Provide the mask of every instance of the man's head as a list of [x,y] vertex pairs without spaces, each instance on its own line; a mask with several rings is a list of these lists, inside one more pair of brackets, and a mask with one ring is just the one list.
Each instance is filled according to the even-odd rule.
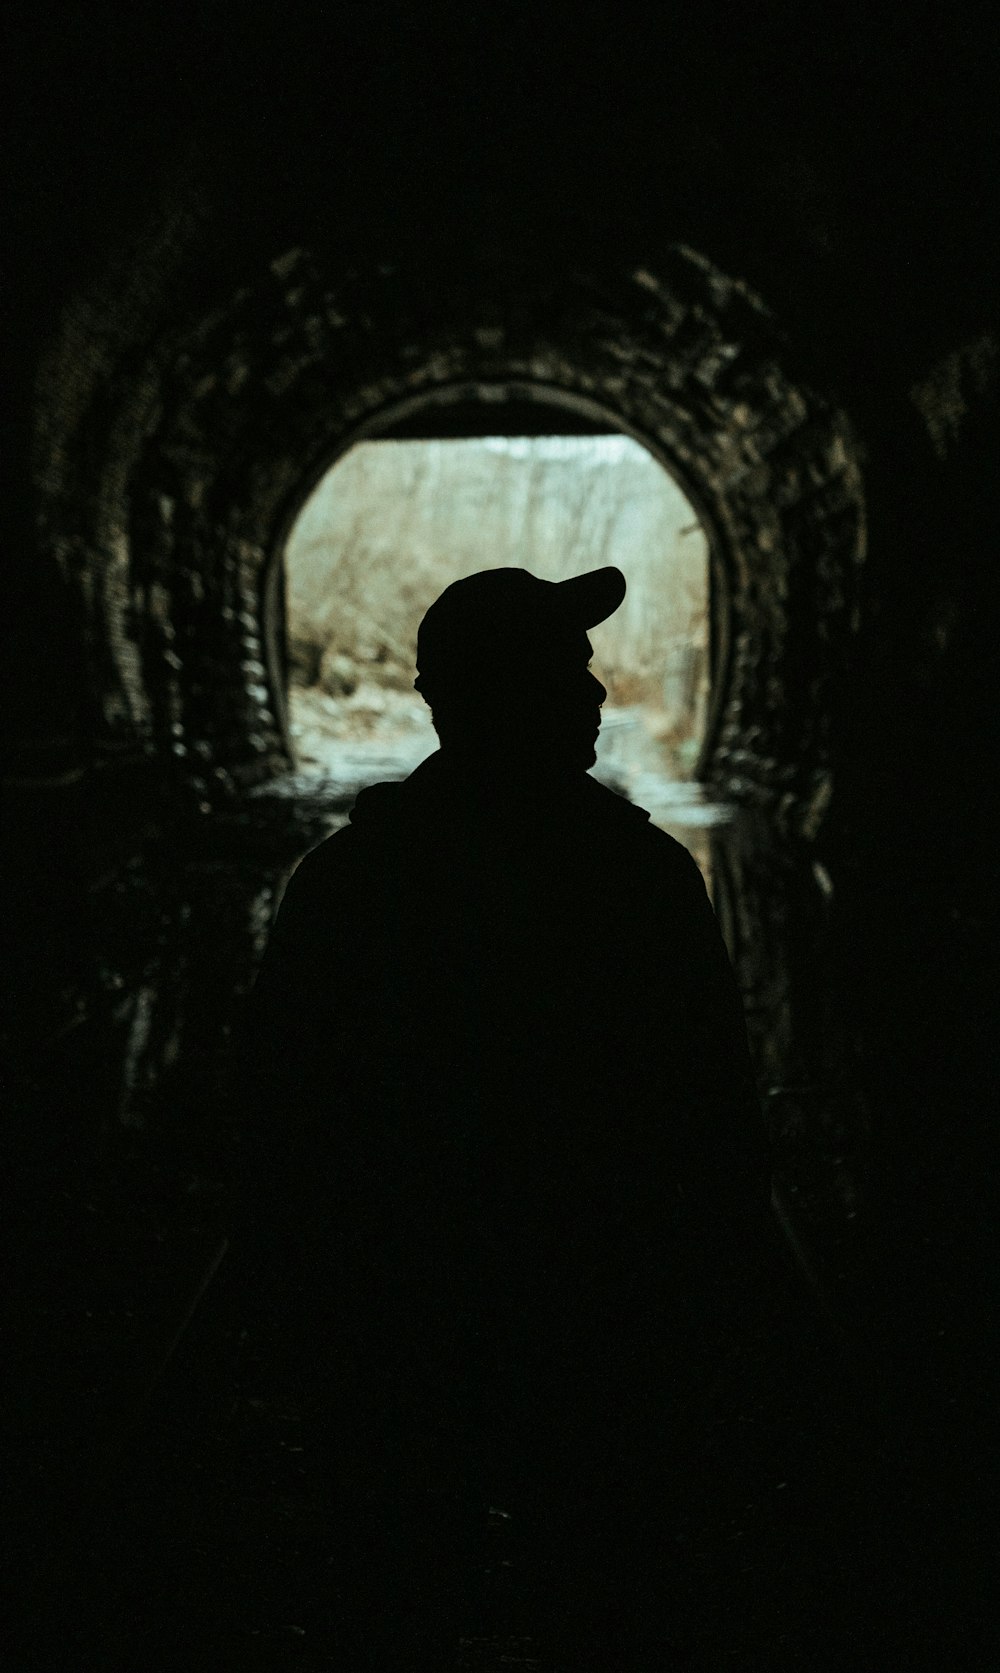
[[586,632],[614,612],[624,597],[626,581],[618,569],[607,567],[558,583],[543,581],[522,569],[489,569],[452,583],[426,612],[418,633],[416,686],[430,706],[443,749],[454,755],[509,762],[546,771],[584,770],[593,765],[605,689],[588,668],[592,650]]

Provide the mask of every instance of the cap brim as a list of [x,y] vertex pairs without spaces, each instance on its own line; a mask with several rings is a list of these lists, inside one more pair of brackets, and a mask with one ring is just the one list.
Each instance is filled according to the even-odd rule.
[[556,583],[559,609],[579,627],[585,629],[595,626],[607,619],[622,604],[626,591],[625,575],[615,566],[606,566],[591,572]]

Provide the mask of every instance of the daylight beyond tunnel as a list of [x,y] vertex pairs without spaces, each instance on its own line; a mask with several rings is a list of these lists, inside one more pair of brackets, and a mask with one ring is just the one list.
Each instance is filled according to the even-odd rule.
[[708,552],[705,531],[679,485],[642,446],[628,437],[611,434],[359,442],[322,478],[293,525],[286,549],[290,725],[300,768],[355,790],[372,781],[403,777],[437,746],[428,709],[412,688],[417,627],[427,607],[449,582],[486,567],[519,566],[552,581],[612,563],[625,573],[629,590],[621,610],[591,633],[595,670],[608,689],[595,775],[649,810],[656,822],[682,836],[702,860],[701,810],[691,781],[703,739],[708,695]]

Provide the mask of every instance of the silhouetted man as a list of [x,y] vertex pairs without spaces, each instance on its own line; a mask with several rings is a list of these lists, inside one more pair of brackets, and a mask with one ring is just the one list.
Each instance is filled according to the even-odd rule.
[[738,994],[705,888],[691,855],[636,807],[590,778],[605,689],[592,671],[588,631],[622,603],[625,577],[610,567],[555,584],[514,569],[488,570],[451,584],[427,612],[419,630],[417,687],[431,708],[441,747],[401,784],[380,784],[360,793],[349,824],[307,855],[290,880],[252,1001],[250,1066],[261,1148],[261,1211],[280,1229],[274,1258],[296,1272],[302,1330],[357,1379],[341,1387],[343,1420],[383,1436],[374,1450],[387,1470],[441,1482],[452,1465],[500,1502],[536,1469],[614,1476],[642,1430],[659,1431],[701,1385],[690,1369],[739,1304],[739,1273],[767,1215],[768,1176]]

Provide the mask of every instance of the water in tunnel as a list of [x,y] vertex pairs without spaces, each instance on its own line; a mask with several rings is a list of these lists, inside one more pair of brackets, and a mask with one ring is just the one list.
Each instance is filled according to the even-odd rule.
[[553,581],[613,563],[627,576],[628,592],[622,608],[593,631],[594,667],[608,690],[594,776],[650,810],[653,820],[685,843],[708,874],[707,829],[724,811],[707,803],[694,777],[704,735],[709,689],[708,624],[708,543],[704,528],[680,486],[639,443],[619,433],[364,441],[352,447],[322,478],[292,525],[285,551],[290,728],[300,771],[339,785],[351,796],[369,782],[403,777],[437,747],[429,710],[412,688],[417,627],[425,609],[450,582],[483,568],[517,566]]

